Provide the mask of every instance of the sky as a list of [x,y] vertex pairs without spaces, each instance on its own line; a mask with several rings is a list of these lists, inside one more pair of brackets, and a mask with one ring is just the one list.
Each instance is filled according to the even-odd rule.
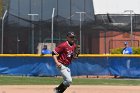
[[[140,0],[93,0],[93,2],[94,6],[95,14],[105,14],[109,13],[114,14],[120,14],[124,13],[125,10],[134,10],[132,11],[136,14],[140,14]],[[125,12],[125,14],[130,14],[130,12]]]

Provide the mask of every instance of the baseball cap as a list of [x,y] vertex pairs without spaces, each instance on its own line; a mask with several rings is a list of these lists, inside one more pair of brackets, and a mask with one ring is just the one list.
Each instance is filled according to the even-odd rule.
[[129,42],[124,42],[125,45],[129,44],[127,43]]
[[67,36],[73,36],[74,37],[75,36],[74,32],[69,32],[68,31]]

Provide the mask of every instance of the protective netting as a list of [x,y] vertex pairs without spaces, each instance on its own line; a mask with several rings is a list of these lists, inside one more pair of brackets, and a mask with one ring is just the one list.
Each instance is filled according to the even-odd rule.
[[[81,47],[82,53],[102,53],[100,49],[102,45],[104,52],[109,51],[107,41],[108,43],[107,38],[111,38],[125,33],[125,35],[129,37],[130,33],[130,15],[128,14],[110,14],[94,15],[93,1],[91,0],[60,0],[62,1],[56,0],[11,0],[8,5],[9,5],[7,16],[5,17],[4,24],[4,42],[3,47],[4,45],[4,53],[32,53],[32,49],[36,54],[37,52],[37,47],[39,43],[51,43],[52,37],[51,39],[52,29],[52,16],[53,8],[55,8],[53,22],[53,42],[57,44],[56,45],[65,40],[66,40],[66,32],[71,31],[75,32],[76,36],[76,43],[80,45],[80,29],[81,29],[81,42],[82,40]],[[138,14],[133,14],[133,35],[135,35],[140,36],[140,15]],[[100,42],[100,39],[104,39],[104,41],[101,46]],[[27,14],[38,14],[35,16],[30,16]],[[2,36],[0,32],[0,37]],[[80,28],[80,24],[81,24],[81,28]],[[34,41],[33,39],[34,36]]]
[[[133,35],[135,35],[139,36],[140,34],[140,33],[136,33],[140,31],[140,14],[133,14],[132,17],[132,23],[131,23],[130,14],[102,14],[100,15],[96,15],[96,21],[97,19],[96,24],[97,26],[95,27],[99,27],[96,29],[101,29],[107,31],[112,31],[110,30],[115,31],[116,31],[120,33],[120,34],[125,33],[125,32],[130,33],[131,28],[131,24],[132,24]],[[113,36],[118,35],[118,33],[114,34],[112,34],[108,33],[107,36],[108,38],[108,36],[112,37]]]

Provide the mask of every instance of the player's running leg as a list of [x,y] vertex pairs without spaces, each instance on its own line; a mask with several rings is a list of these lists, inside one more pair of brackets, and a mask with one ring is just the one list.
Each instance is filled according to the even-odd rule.
[[63,65],[62,66],[61,68],[58,68],[60,71],[64,80],[56,89],[57,92],[58,90],[58,93],[63,93],[67,88],[68,87],[69,87],[72,82],[72,80],[71,73],[69,68]]

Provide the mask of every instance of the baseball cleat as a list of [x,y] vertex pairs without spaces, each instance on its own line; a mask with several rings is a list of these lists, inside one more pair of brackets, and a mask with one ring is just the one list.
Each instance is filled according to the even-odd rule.
[[54,93],[59,93],[57,86],[55,89],[54,87]]

